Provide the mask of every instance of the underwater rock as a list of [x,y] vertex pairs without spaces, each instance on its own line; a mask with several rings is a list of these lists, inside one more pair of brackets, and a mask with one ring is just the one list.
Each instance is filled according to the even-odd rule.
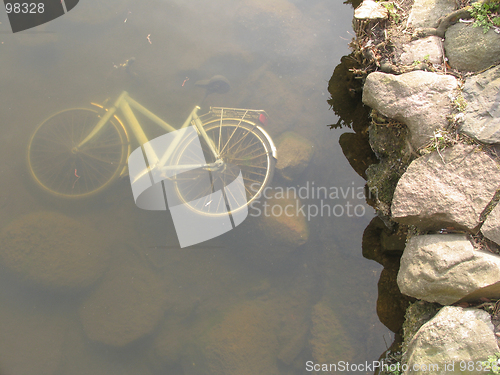
[[223,76],[217,75],[209,79],[201,80],[196,82],[195,85],[201,87],[205,88],[207,91],[206,95],[213,93],[222,94],[227,93],[231,88],[229,80]]
[[162,281],[152,271],[141,266],[114,266],[105,276],[104,280],[98,287],[80,306],[79,313],[85,332],[90,339],[112,346],[122,347],[148,334],[157,326],[165,311],[167,298]]
[[299,197],[283,196],[276,192],[272,197],[264,202],[262,213],[259,223],[259,226],[265,236],[273,242],[287,247],[288,251],[304,244],[309,239],[309,226],[305,216],[299,210],[302,205]]
[[276,165],[276,169],[281,176],[285,179],[291,181],[298,177],[306,168],[312,159],[314,152],[314,145],[311,141],[292,131],[287,131],[278,138],[276,142],[277,146],[278,158]]
[[[22,305],[16,305],[24,296],[6,299],[2,295],[2,300],[0,304],[0,330],[2,337],[0,341],[0,370],[2,374],[29,375],[33,374],[42,375],[53,375],[60,374],[60,366],[64,356],[65,336],[68,328],[71,324],[67,312],[62,309],[47,309],[46,301],[41,302],[33,300],[24,301]],[[4,285],[1,290],[6,290]]]
[[314,362],[323,364],[336,363],[339,361],[350,361],[354,354],[354,350],[351,341],[342,324],[332,308],[328,304],[327,300],[322,300],[314,306],[311,315],[312,325],[310,343]]
[[204,374],[225,375],[244,374],[274,375],[280,373],[277,366],[278,342],[275,332],[279,324],[278,320],[268,308],[267,304],[256,300],[244,302],[231,309],[220,323],[214,326],[201,341],[201,351],[206,365]]
[[[286,0],[244,0],[239,2],[235,13],[232,17],[236,22],[236,27],[235,32],[241,36],[240,40],[244,41],[245,45],[251,49],[255,48],[255,42],[259,46],[259,50],[283,62],[290,60],[294,61],[303,56],[308,56],[317,44],[313,35],[312,26],[307,18],[303,16],[299,8],[291,2]],[[273,38],[268,37],[273,34]]]
[[399,227],[395,230],[390,230],[384,223],[380,217],[375,216],[370,222],[364,231],[362,239],[362,253],[364,258],[373,260],[385,267],[391,267],[394,259],[398,259],[404,251],[406,240],[406,227],[402,226]]
[[110,257],[107,240],[104,236],[91,228],[71,218],[57,212],[39,212],[26,215],[16,220],[3,229],[0,233],[0,241],[2,245],[0,252],[1,263],[23,281],[31,285],[50,289],[65,290],[73,290],[77,288],[85,288],[97,281],[108,268]]

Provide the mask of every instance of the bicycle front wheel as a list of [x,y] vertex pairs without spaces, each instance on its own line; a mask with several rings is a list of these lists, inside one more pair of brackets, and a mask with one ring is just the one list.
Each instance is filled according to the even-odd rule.
[[[202,177],[206,176],[206,171],[196,170],[188,171],[174,177],[177,192],[179,197],[184,204],[195,211],[211,215],[224,215],[228,212],[235,213],[256,200],[272,179],[276,160],[273,156],[274,145],[271,144],[270,137],[256,124],[238,119],[227,118],[222,120],[218,119],[207,122],[203,126],[224,164],[223,170],[211,173],[211,183],[207,185],[207,179]],[[177,153],[177,165],[199,163],[199,153],[193,152],[192,142],[198,142],[198,136],[184,141]],[[241,171],[244,184],[244,191],[236,192],[235,195],[242,195],[243,199],[220,196],[219,201],[214,201],[214,197],[211,193],[227,185],[236,179]],[[210,163],[215,161],[206,143],[201,139],[201,144],[206,162]],[[231,209],[227,210],[227,199],[233,202]],[[234,192],[226,190],[226,195]],[[209,204],[211,209],[206,209]]]
[[126,160],[130,150],[130,143],[123,123],[115,116],[91,139],[77,150],[76,147],[90,132],[102,117],[97,110],[82,108],[64,110],[52,116],[39,125],[29,141],[28,150],[28,165],[30,173],[36,184],[46,192],[61,198],[74,199],[85,198],[100,192],[109,186],[126,168]]

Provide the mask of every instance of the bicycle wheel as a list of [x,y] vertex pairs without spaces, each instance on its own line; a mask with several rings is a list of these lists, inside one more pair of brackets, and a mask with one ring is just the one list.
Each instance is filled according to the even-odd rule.
[[[207,171],[198,169],[181,173],[174,177],[177,193],[182,203],[196,211],[210,215],[224,215],[228,212],[235,213],[256,200],[271,180],[274,172],[275,159],[272,154],[274,146],[265,132],[253,123],[230,118],[221,120],[215,119],[204,124],[204,128],[224,163],[223,169],[218,171],[212,171],[210,181],[207,185]],[[196,136],[184,141],[178,148],[176,161],[176,165],[200,163],[200,154],[193,151],[192,143],[200,141],[206,162],[210,163],[215,161],[207,145],[200,137]],[[238,177],[240,170],[244,184],[244,189],[225,190],[226,198],[221,194],[216,202],[211,193],[227,186]],[[231,209],[227,209],[227,199],[232,202]],[[210,204],[210,210],[206,208]]]
[[130,143],[123,123],[115,116],[89,141],[76,151],[75,147],[90,133],[101,117],[97,110],[82,108],[64,110],[52,116],[39,125],[29,141],[28,150],[28,165],[30,173],[37,185],[47,192],[57,197],[71,199],[79,199],[88,197],[101,191],[110,185],[126,168],[126,162],[130,149]]

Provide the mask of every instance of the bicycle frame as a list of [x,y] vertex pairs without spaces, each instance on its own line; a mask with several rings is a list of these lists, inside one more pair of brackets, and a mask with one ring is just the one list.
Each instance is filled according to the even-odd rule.
[[112,106],[108,109],[106,113],[99,121],[91,132],[75,148],[75,152],[84,145],[96,135],[105,125],[119,108],[122,112],[127,123],[139,143],[146,151],[150,159],[150,166],[138,178],[152,170],[158,168],[163,170],[168,169],[191,169],[217,166],[218,162],[208,164],[186,165],[179,166],[175,165],[169,166],[165,165],[181,140],[183,133],[181,132],[177,134],[162,157],[160,159],[152,147],[139,122],[132,111],[132,107],[141,113],[168,132],[179,130],[185,128],[193,122],[198,133],[203,137],[216,160],[220,160],[220,157],[213,144],[203,128],[202,123],[196,112],[201,108],[197,105],[192,111],[181,127],[177,129],[167,123],[130,97],[126,91],[123,91]]

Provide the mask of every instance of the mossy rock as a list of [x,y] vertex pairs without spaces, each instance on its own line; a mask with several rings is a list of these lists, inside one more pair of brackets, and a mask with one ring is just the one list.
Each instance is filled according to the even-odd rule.
[[405,320],[403,324],[403,337],[404,341],[402,347],[403,355],[406,351],[409,343],[420,328],[421,327],[438,313],[441,307],[438,304],[426,302],[426,301],[419,300],[414,303],[410,304],[406,311],[405,316]]
[[407,135],[407,128],[402,128],[393,126],[377,125],[372,124],[369,128],[369,141],[372,149],[379,159],[388,158],[398,154],[401,154],[405,148]]
[[380,161],[378,164],[372,164],[366,169],[367,183],[371,193],[370,195],[375,198],[374,207],[385,216],[390,216],[390,208],[395,189],[400,178],[406,170],[412,159],[412,155],[408,141],[407,141],[409,133],[407,128],[398,123],[393,124],[389,122],[385,125],[378,125],[372,124],[369,129],[369,137],[370,145]]
[[375,197],[376,203],[376,208],[385,215],[390,215],[390,207],[396,186],[403,172],[401,172],[394,168],[394,163],[386,160],[376,164],[374,164],[369,167],[366,172],[368,180],[367,179],[367,184],[370,190],[372,197]]

